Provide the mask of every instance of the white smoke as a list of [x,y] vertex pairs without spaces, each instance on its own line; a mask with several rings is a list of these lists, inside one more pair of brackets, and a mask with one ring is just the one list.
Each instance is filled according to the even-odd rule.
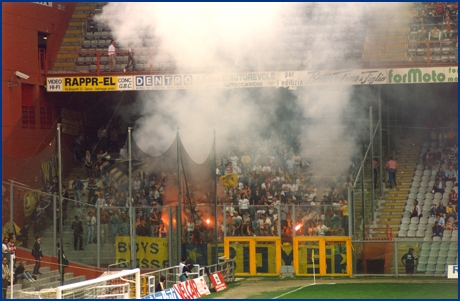
[[[347,3],[127,3],[113,2],[104,6],[102,14],[95,20],[107,23],[111,28],[118,45],[124,46],[133,41],[139,49],[143,44],[155,50],[155,56],[169,56],[180,70],[197,70],[212,73],[229,72],[246,65],[247,69],[274,59],[281,59],[293,53],[308,66],[328,66],[338,71],[344,58],[341,53],[337,52],[333,42],[338,33],[363,27],[364,21],[370,11],[384,7],[389,4]],[[262,137],[261,132],[267,132],[274,121],[285,121],[278,105],[280,92],[276,89],[266,88],[256,92],[248,90],[220,91],[216,90],[196,91],[147,92],[138,94],[138,110],[142,115],[135,125],[135,142],[147,153],[162,153],[172,144],[178,130],[188,152],[195,161],[202,162],[210,152],[215,129],[220,152],[227,153],[230,145],[242,146],[251,151],[263,144],[280,142],[278,136]],[[345,110],[350,104],[352,89],[346,85],[333,87],[303,88],[290,93],[296,96],[288,106],[299,108],[302,118],[297,121],[300,127],[301,155],[316,162],[316,173],[336,176],[350,165],[350,159],[356,150],[354,133],[347,130],[342,119]],[[316,33],[313,38],[308,38],[310,33]],[[366,35],[365,30],[356,33]]]

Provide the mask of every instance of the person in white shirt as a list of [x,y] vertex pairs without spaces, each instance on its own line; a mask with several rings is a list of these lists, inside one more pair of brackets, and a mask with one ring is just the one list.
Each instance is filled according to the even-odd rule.
[[248,197],[247,199],[246,193],[242,193],[239,202],[239,206],[240,214],[243,215],[245,213],[249,211],[249,202],[250,204]]
[[116,64],[116,56],[115,41],[113,40],[111,40],[111,43],[108,48],[109,64],[109,71],[113,72]]

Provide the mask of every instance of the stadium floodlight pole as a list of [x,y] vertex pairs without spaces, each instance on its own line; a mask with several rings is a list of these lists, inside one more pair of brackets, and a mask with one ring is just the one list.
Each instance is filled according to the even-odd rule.
[[58,144],[58,182],[59,188],[58,186],[59,196],[59,230],[60,228],[59,234],[60,254],[58,254],[60,263],[59,267],[60,275],[60,279],[61,285],[64,285],[64,280],[63,257],[63,246],[64,248],[63,241],[63,226],[62,201],[63,203],[62,196],[62,162],[61,139],[61,124],[59,123],[57,124]]
[[[10,256],[10,263],[9,261],[10,267],[9,265],[10,271],[10,275],[13,276],[14,274],[14,270],[13,272],[14,266],[14,261],[12,256]],[[10,299],[14,299],[13,294],[14,293],[13,290],[14,285],[10,285]],[[13,278],[14,277],[10,278],[13,279]]]
[[130,239],[131,249],[130,256],[131,262],[130,264],[132,268],[136,268],[136,237],[134,229],[134,211],[132,199],[132,150],[131,143],[132,127],[128,127],[128,187],[129,190],[128,195],[129,200],[130,224]]
[[219,236],[218,227],[218,211],[217,190],[217,164],[216,159],[217,161],[216,146],[216,131],[214,128],[214,160],[213,169],[212,173],[214,178],[214,194],[215,218],[215,255],[215,264],[219,263],[218,262],[218,234]]
[[14,181],[12,180],[10,180],[10,232],[14,233],[14,220],[13,222],[14,214],[14,191],[13,193],[14,185]]
[[182,196],[181,185],[182,187],[181,178],[181,169],[180,158],[181,154],[180,149],[181,143],[180,145],[179,127],[177,127],[177,155],[178,177],[178,206],[176,215],[177,223],[176,221],[177,237],[177,241],[178,245],[177,252],[177,263],[182,257],[182,230]]
[[[375,175],[373,171],[374,145],[374,141],[373,120],[373,111],[372,113],[373,108],[371,105],[369,108],[369,122],[370,144],[370,151],[369,151],[371,179],[371,213],[372,217],[371,221],[374,221],[374,211],[375,191]],[[364,167],[363,170],[364,172]]]

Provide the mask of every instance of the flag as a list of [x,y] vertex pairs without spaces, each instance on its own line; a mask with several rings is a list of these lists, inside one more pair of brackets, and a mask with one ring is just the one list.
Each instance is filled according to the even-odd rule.
[[226,175],[221,175],[219,179],[222,184],[228,189],[232,187],[235,187],[238,183],[238,174],[228,174]]

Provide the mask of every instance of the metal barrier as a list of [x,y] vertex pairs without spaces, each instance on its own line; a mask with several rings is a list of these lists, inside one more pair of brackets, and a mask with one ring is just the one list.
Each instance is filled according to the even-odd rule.
[[[166,278],[165,289],[173,287],[173,285],[179,282],[179,266],[173,266],[164,269],[160,269],[152,272],[145,273],[141,275],[141,296],[145,296],[155,292],[155,288],[162,276]],[[195,264],[192,273],[188,274],[191,279],[219,272],[221,273],[226,283],[235,282],[235,261],[224,257],[219,257],[219,263],[203,267]],[[206,284],[211,287],[211,282],[208,277],[204,277]]]

